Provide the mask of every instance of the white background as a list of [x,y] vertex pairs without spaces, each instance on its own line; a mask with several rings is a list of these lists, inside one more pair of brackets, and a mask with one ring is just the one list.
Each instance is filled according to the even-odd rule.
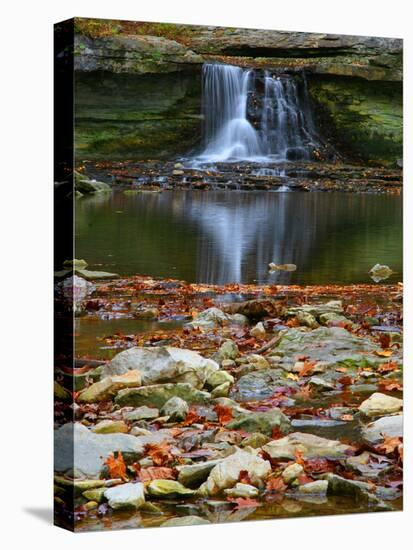
[[[411,470],[406,475],[405,512],[290,520],[280,520],[200,527],[107,532],[75,535],[51,526],[52,476],[52,136],[52,23],[75,16],[95,17],[293,30],[401,37],[405,39],[405,68],[412,67],[411,37],[413,20],[408,0],[277,0],[191,0],[148,0],[144,3],[130,0],[45,0],[41,2],[14,0],[2,4],[0,73],[2,152],[0,168],[1,282],[0,316],[2,341],[1,350],[0,398],[2,414],[0,421],[0,538],[5,540],[3,548],[21,548],[25,545],[38,548],[89,548],[94,545],[102,549],[135,545],[139,548],[157,547],[167,550],[178,548],[217,549],[228,547],[236,549],[262,549],[280,547],[295,549],[403,548],[409,544],[408,518],[412,511]],[[405,70],[405,206],[411,207],[412,74]],[[408,331],[405,373],[406,389],[411,390],[411,292],[406,288],[410,310],[407,314]],[[411,280],[410,255],[412,228],[411,210],[405,217],[405,280]],[[412,463],[408,439],[406,464]],[[410,435],[411,422],[406,423],[406,436]]]

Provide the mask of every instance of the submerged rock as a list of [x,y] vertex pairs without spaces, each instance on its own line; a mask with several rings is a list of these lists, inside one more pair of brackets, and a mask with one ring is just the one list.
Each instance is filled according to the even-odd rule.
[[294,432],[285,437],[271,442],[263,446],[263,450],[272,458],[277,459],[285,459],[294,460],[297,451],[301,452],[306,459],[311,458],[329,458],[331,459],[344,458],[351,454],[353,450],[351,446],[343,444],[339,441],[326,439],[309,433]]
[[212,469],[207,480],[202,487],[206,493],[212,496],[217,494],[224,490],[232,487],[238,482],[241,471],[246,471],[250,479],[252,484],[256,485],[261,483],[271,471],[271,466],[269,462],[252,453],[237,448],[233,454],[224,459]]
[[366,416],[370,417],[383,416],[389,414],[398,412],[402,409],[403,405],[403,400],[385,394],[379,393],[373,393],[369,398],[362,402],[358,410]]
[[90,478],[98,478],[104,465],[105,461],[109,455],[115,452],[130,453],[138,458],[142,456],[143,452],[143,444],[134,436],[127,434],[96,434],[92,432],[86,427],[79,423],[68,423],[56,430],[54,435],[55,445],[55,471],[63,473],[73,469]]
[[188,403],[201,404],[208,403],[211,397],[209,393],[195,389],[190,383],[178,383],[174,384],[170,383],[168,384],[157,384],[121,390],[116,396],[115,401],[119,406],[152,406],[161,409],[166,402],[173,397],[179,397]]
[[202,388],[208,376],[214,371],[219,369],[218,363],[210,359],[206,359],[196,352],[190,350],[171,347],[158,347],[152,348],[134,347],[120,353],[114,357],[110,363],[103,368],[106,375],[122,374],[130,370],[137,370],[141,373],[143,385],[147,385],[165,382],[186,382],[199,389]]
[[274,428],[278,428],[283,433],[287,433],[290,429],[290,419],[278,408],[274,408],[264,412],[252,412],[241,415],[226,424],[226,428],[230,430],[242,430],[248,432],[259,432],[270,437]]
[[105,498],[107,499],[110,507],[116,510],[118,509],[129,508],[138,509],[145,503],[144,488],[143,483],[127,483],[111,488],[107,489],[104,493]]

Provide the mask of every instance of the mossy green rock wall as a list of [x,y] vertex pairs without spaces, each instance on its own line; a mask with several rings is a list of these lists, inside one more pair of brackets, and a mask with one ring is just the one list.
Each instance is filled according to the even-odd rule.
[[200,72],[134,75],[99,72],[76,72],[75,83],[75,108],[76,126],[75,144],[76,160],[129,158],[134,159],[172,157],[187,152],[196,142],[197,136],[201,136],[201,85]]
[[339,77],[313,77],[309,78],[309,91],[325,133],[330,135],[338,149],[342,148],[351,156],[358,157],[362,160],[378,164],[395,165],[402,157],[402,140],[403,136],[402,115],[402,90],[401,83],[377,81],[369,82],[360,79]]

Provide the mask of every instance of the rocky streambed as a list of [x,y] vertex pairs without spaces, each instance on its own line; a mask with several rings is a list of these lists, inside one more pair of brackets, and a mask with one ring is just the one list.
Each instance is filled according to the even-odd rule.
[[[62,359],[57,362],[55,382],[56,422],[55,500],[58,520],[75,525],[76,530],[200,524],[266,518],[357,512],[397,510],[401,508],[403,446],[402,437],[401,285],[365,285],[312,287],[239,285],[213,286],[141,277],[107,280],[91,279],[87,285],[78,284],[76,311],[81,321],[88,320],[105,326],[112,315],[142,321],[142,331],[104,335],[89,341],[89,351],[77,355],[74,368]],[[167,329],[172,318],[176,325]]]

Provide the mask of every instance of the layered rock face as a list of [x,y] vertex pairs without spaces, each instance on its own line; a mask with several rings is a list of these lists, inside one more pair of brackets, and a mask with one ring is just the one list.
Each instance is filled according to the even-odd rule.
[[230,64],[265,69],[276,73],[305,71],[318,126],[344,155],[356,160],[382,165],[397,165],[402,155],[402,39],[387,38],[211,27],[186,27],[184,39],[177,30],[175,41],[162,36],[122,35],[94,39],[77,34],[75,42],[77,152],[79,158],[124,158],[129,155],[134,158],[167,158],[187,153],[199,143],[201,136],[201,65],[207,61],[218,61]]

